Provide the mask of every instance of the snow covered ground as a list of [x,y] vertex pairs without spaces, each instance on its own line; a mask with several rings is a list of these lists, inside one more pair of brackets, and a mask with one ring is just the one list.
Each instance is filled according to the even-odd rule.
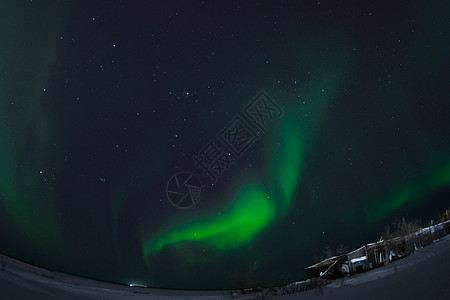
[[365,273],[332,281],[322,288],[300,293],[283,296],[282,300],[289,299],[319,299],[323,300],[330,299],[418,299],[450,299],[450,234],[439,241],[420,250],[402,259]]
[[[371,271],[354,276],[332,281],[325,286],[310,291],[280,296],[266,295],[266,299],[401,299],[450,299],[450,235],[441,240],[405,258]],[[230,299],[233,292],[227,291],[183,291],[130,287],[106,283],[75,277],[55,272],[51,272],[4,257],[0,263],[0,299],[12,299],[173,299]],[[256,296],[239,296],[239,299],[252,299]],[[235,295],[240,293],[235,291]]]

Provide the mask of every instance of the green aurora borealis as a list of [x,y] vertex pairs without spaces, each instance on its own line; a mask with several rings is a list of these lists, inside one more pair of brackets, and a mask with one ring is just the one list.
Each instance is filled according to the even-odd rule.
[[[303,278],[303,270],[324,247],[345,243],[351,248],[376,240],[386,224],[399,217],[418,218],[425,224],[450,204],[450,102],[449,73],[450,33],[450,5],[418,1],[414,5],[357,3],[348,6],[330,3],[314,4],[240,4],[238,11],[229,4],[178,4],[176,19],[172,9],[161,4],[124,5],[120,4],[35,1],[0,4],[0,227],[0,253],[63,272],[119,283],[140,282],[149,286],[196,289],[235,288],[244,285],[275,285]],[[261,90],[265,90],[283,109],[283,115],[269,124],[266,131],[214,186],[195,168],[191,158],[229,122]],[[166,180],[179,171],[194,172],[206,186],[200,201],[194,208],[178,210],[165,200]]]
[[42,180],[40,172],[52,172],[45,168],[46,162],[59,156],[51,146],[56,140],[56,126],[50,119],[49,111],[45,109],[46,101],[41,86],[46,86],[59,51],[58,43],[51,38],[63,24],[64,12],[63,6],[55,6],[46,12],[54,15],[54,18],[46,19],[45,15],[35,14],[23,5],[2,4],[0,18],[7,24],[13,24],[19,10],[28,15],[28,24],[39,23],[42,27],[29,31],[27,25],[2,26],[0,33],[3,41],[0,54],[2,60],[0,80],[0,111],[2,115],[0,121],[0,202],[3,210],[7,213],[9,224],[2,223],[3,228],[8,228],[15,231],[24,247],[31,247],[41,254],[47,252],[51,249],[57,253],[59,246],[65,243],[65,238],[57,212],[57,201],[53,201],[55,194]]
[[[270,191],[265,189],[263,184],[247,179],[241,188],[237,190],[231,205],[222,215],[204,220],[199,220],[192,224],[184,224],[176,228],[154,241],[150,241],[144,248],[144,258],[151,252],[160,250],[165,246],[187,241],[196,241],[211,245],[220,249],[235,248],[250,242],[253,237],[269,225],[275,216],[281,217],[287,211],[294,196],[299,177],[303,147],[297,130],[293,130],[293,124],[283,124],[280,143],[281,147],[280,152],[276,154],[277,159],[273,159],[274,173],[278,179],[273,183],[274,187]],[[287,115],[285,119],[290,120]]]

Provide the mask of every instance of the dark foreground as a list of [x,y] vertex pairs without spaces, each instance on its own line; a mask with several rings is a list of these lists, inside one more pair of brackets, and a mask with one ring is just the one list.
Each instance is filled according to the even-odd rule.
[[313,290],[284,296],[284,299],[378,299],[450,299],[450,234],[446,237],[402,259],[362,274],[333,281],[323,287]]
[[[430,245],[403,259],[366,273],[333,281],[319,288],[299,293],[275,296],[267,292],[265,299],[377,299],[450,299],[450,234],[439,241]],[[233,292],[227,291],[206,292],[198,291],[182,291],[164,290],[130,287],[104,283],[82,279],[48,271],[31,266],[3,257],[0,266],[0,299],[12,299],[199,299],[221,299],[230,298]],[[257,298],[262,299],[261,295],[248,295],[239,299]]]

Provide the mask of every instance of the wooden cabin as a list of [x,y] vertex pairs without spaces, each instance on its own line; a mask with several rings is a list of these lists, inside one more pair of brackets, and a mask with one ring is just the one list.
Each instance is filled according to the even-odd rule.
[[346,255],[342,255],[338,256],[333,256],[306,268],[305,269],[307,279],[317,278],[320,277],[329,279],[333,279],[341,277],[347,272],[348,274],[348,260]]

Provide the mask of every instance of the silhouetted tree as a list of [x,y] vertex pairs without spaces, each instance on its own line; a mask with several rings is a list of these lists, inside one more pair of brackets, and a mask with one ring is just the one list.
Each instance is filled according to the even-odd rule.
[[419,230],[421,227],[420,221],[416,220],[412,221],[408,221],[407,222],[405,218],[400,219],[402,220],[394,220],[391,225],[392,226],[387,225],[384,232],[382,236],[382,239],[386,239],[385,240],[397,237],[405,236],[409,234],[413,233]]
[[347,253],[348,253],[348,248],[345,244],[341,243],[334,249],[328,246],[324,249],[323,254],[325,257],[326,258],[343,255]]
[[440,222],[444,222],[450,220],[450,208],[447,208],[444,213],[440,216]]

